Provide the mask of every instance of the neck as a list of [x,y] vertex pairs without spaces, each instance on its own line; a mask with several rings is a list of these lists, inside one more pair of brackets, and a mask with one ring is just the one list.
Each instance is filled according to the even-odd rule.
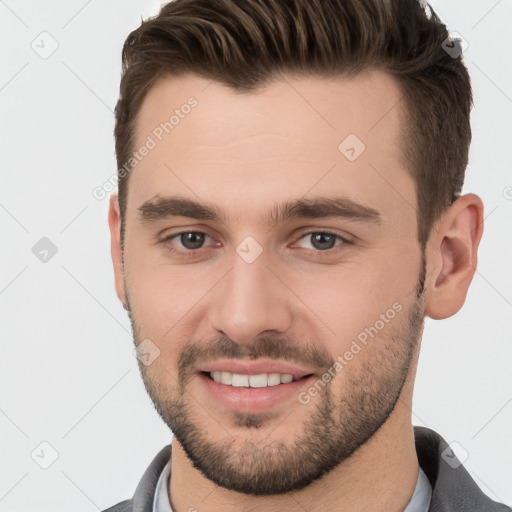
[[351,457],[320,479],[304,489],[283,495],[263,496],[246,495],[218,487],[193,466],[175,438],[172,443],[171,476],[169,490],[173,512],[208,510],[212,512],[222,512],[258,510],[264,512],[272,512],[281,510],[304,511],[337,510],[341,512],[373,511],[402,512],[411,498],[417,482],[419,467],[415,448],[413,428],[410,419],[410,406],[403,402],[403,395],[388,420],[365,445],[361,446]]

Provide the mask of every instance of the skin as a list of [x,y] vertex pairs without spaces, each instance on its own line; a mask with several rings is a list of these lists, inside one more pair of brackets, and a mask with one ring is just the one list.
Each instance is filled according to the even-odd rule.
[[[151,398],[163,406],[180,396],[179,362],[185,346],[207,347],[215,340],[228,338],[247,351],[263,336],[295,342],[298,355],[309,345],[334,359],[348,350],[353,339],[397,302],[404,307],[359,354],[338,372],[327,388],[336,407],[332,418],[350,420],[345,427],[337,423],[340,437],[348,433],[361,401],[350,402],[361,388],[389,403],[392,397],[380,391],[388,376],[396,376],[411,364],[397,401],[379,430],[329,472],[299,490],[260,497],[228,489],[213,482],[194,466],[176,437],[172,442],[172,469],[169,490],[174,511],[286,510],[403,511],[416,487],[418,468],[411,417],[412,398],[422,326],[414,331],[415,340],[406,338],[410,327],[406,313],[417,307],[421,317],[448,318],[462,307],[477,264],[477,250],[483,230],[483,204],[476,194],[463,195],[444,212],[434,227],[425,250],[426,262],[425,291],[419,299],[415,293],[421,271],[421,250],[417,237],[415,185],[406,168],[397,142],[403,117],[400,88],[388,74],[373,70],[349,79],[286,76],[250,94],[238,94],[223,85],[197,77],[163,78],[152,87],[141,108],[137,126],[137,146],[192,95],[199,103],[131,172],[128,190],[124,258],[121,246],[119,205],[115,194],[110,201],[109,219],[117,295],[130,311],[136,343],[148,338],[160,349],[160,356],[149,366],[139,365]],[[327,391],[312,398],[305,406],[294,397],[277,405],[254,429],[212,399],[194,375],[187,373],[181,405],[186,404],[190,419],[209,443],[227,446],[234,458],[233,471],[241,467],[238,457],[249,442],[262,452],[279,443],[289,448],[307,432],[306,425],[325,402]],[[267,223],[267,213],[277,203],[300,198],[333,197],[342,195],[380,212],[380,224],[335,218],[296,219],[275,225]],[[170,194],[208,203],[226,211],[225,223],[176,216],[144,223],[137,210],[146,201]],[[198,230],[208,234],[203,247],[190,258],[171,252],[172,248],[186,252],[178,237],[163,242],[166,236]],[[313,248],[308,233],[328,230],[354,242],[335,246],[329,253]],[[338,150],[339,143],[352,132],[367,145],[365,151],[352,163]],[[254,238],[264,251],[249,265],[235,250],[248,235]],[[393,349],[404,358],[388,356]],[[352,407],[340,407],[344,398]]]

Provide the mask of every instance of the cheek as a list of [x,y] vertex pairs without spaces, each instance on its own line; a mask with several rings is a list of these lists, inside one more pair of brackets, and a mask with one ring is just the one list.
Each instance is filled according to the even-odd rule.
[[156,340],[175,339],[178,333],[182,333],[187,315],[205,294],[209,287],[204,273],[193,272],[186,266],[170,265],[144,255],[142,251],[126,251],[125,266],[126,283],[132,309],[132,316],[140,328],[142,336],[152,338]]
[[405,308],[413,299],[418,276],[420,255],[418,253],[418,262],[411,258],[409,249],[407,258],[402,254],[402,261],[397,261],[398,254],[383,254],[387,251],[374,251],[374,256],[348,261],[337,266],[326,267],[315,272],[303,273],[294,277],[288,272],[287,282],[308,308],[302,310],[309,320],[309,326],[312,330],[313,337],[318,337],[320,332],[326,332],[327,338],[322,337],[322,342],[330,345],[329,350],[334,357],[345,351],[359,334],[377,325],[380,335],[386,337],[390,335],[392,326],[400,319]]

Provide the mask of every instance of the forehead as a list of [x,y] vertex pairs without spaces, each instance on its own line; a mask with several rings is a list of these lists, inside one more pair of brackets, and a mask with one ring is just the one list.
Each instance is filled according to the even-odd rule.
[[260,209],[267,198],[273,203],[280,197],[284,200],[317,193],[323,195],[334,190],[354,199],[381,206],[401,195],[414,201],[414,186],[403,163],[399,143],[403,113],[403,103],[399,86],[391,76],[381,71],[370,70],[351,78],[334,78],[283,76],[252,92],[240,93],[217,82],[191,75],[161,79],[153,85],[142,104],[137,121],[135,152],[145,146],[150,148],[131,171],[128,202],[134,208],[152,197],[173,193],[222,202],[226,206]]

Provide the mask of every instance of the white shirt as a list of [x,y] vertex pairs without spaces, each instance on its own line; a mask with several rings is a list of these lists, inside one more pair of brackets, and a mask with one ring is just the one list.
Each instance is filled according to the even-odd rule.
[[[404,512],[427,512],[430,504],[432,489],[430,482],[420,466],[417,483],[413,494]],[[171,460],[168,461],[159,478],[154,496],[153,507],[153,512],[172,512],[168,492],[169,480],[170,476]]]

